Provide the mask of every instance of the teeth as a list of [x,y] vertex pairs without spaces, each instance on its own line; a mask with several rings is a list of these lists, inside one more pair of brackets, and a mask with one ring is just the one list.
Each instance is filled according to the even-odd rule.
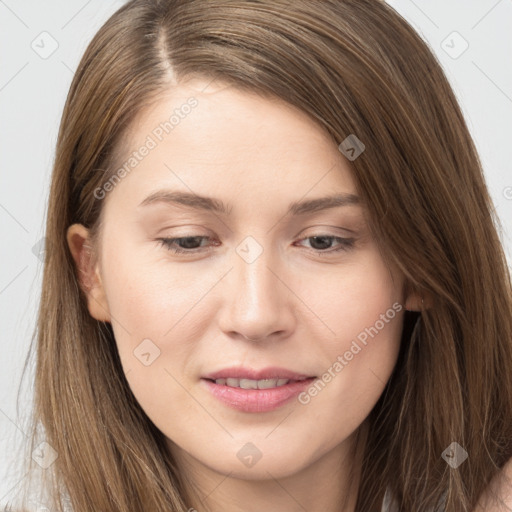
[[262,379],[260,380],[246,379],[228,378],[226,379],[216,379],[215,383],[219,385],[226,385],[230,387],[235,387],[245,389],[268,389],[282,386],[288,383],[290,379]]
[[240,379],[239,382],[239,387],[243,389],[258,389],[258,381],[249,379]]
[[[263,379],[258,381],[257,380],[258,385],[258,389],[266,389],[273,388],[277,386],[279,381],[278,379]],[[283,380],[287,380],[285,379],[280,379]]]

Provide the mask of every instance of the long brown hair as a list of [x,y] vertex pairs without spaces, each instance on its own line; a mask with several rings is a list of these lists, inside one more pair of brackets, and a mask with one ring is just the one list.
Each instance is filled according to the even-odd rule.
[[[166,449],[164,439],[136,402],[124,376],[110,325],[91,318],[65,238],[69,225],[79,222],[96,234],[103,202],[93,193],[116,172],[114,157],[137,115],[164,91],[187,77],[216,79],[240,89],[283,99],[312,117],[337,146],[352,133],[366,145],[364,153],[350,163],[358,190],[366,205],[372,230],[387,259],[400,267],[409,288],[430,299],[422,313],[406,312],[398,362],[381,398],[371,412],[356,511],[380,511],[384,491],[389,488],[401,511],[427,511],[446,500],[446,510],[471,512],[484,489],[512,455],[512,299],[510,277],[497,229],[498,224],[484,180],[481,163],[460,109],[444,73],[429,47],[399,14],[379,0],[131,0],[118,10],[99,30],[85,52],[72,83],[62,117],[51,184],[46,231],[50,249],[46,255],[37,333],[33,450],[41,440],[38,429],[59,456],[44,472],[53,510],[64,510],[66,500],[75,512],[187,511],[190,506],[177,467]],[[468,460],[453,469],[441,455],[455,441],[468,453]]]

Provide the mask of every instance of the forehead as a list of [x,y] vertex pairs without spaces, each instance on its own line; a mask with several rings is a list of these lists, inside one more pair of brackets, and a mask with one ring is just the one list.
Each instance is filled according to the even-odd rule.
[[[116,168],[125,167],[127,176],[116,187],[115,194],[131,189],[135,192],[155,191],[157,186],[164,185],[198,194],[213,193],[219,198],[236,190],[239,199],[265,195],[274,202],[280,198],[288,204],[310,193],[315,197],[329,192],[356,193],[349,163],[342,155],[328,133],[305,113],[278,98],[262,96],[252,92],[242,91],[226,84],[197,80],[170,88],[159,96],[152,105],[141,112],[126,135],[116,161]],[[277,195],[270,192],[281,191]]]

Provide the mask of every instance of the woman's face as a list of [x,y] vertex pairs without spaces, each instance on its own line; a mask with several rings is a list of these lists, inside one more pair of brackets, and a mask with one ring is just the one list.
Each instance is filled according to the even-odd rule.
[[[169,446],[176,456],[212,470],[252,479],[291,475],[334,452],[342,453],[379,398],[396,362],[402,326],[402,277],[386,265],[370,233],[348,162],[328,136],[306,115],[284,103],[197,80],[179,86],[144,114],[134,127],[119,165],[128,164],[106,188],[95,192],[105,203],[98,264],[93,268],[89,291],[89,311],[95,318],[111,322],[125,374],[134,395],[150,419],[169,440]],[[72,225],[67,239],[75,255],[83,228]]]

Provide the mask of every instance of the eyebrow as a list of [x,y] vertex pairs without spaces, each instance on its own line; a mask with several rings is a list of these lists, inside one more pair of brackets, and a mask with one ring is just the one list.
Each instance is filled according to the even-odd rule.
[[[157,203],[177,204],[186,206],[194,209],[213,212],[225,215],[229,215],[233,206],[226,204],[219,199],[186,192],[166,190],[160,190],[151,194],[142,201],[138,206],[145,206]],[[302,200],[291,203],[288,208],[286,215],[290,214],[294,216],[300,215],[309,214],[333,208],[351,205],[361,205],[361,200],[357,195],[349,193],[339,193],[334,195],[306,200]]]

